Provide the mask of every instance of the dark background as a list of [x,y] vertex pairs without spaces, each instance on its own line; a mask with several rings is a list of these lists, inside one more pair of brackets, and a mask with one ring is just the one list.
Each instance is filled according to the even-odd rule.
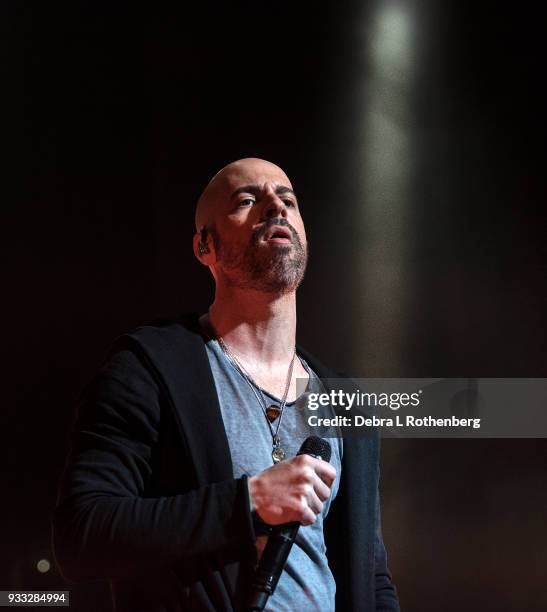
[[[299,295],[299,341],[330,364],[363,376],[451,377],[545,377],[544,131],[545,120],[543,19],[533,5],[425,0],[421,2],[200,2],[189,5],[84,2],[58,3],[5,2],[2,6],[5,99],[11,104],[3,117],[10,147],[5,179],[19,188],[4,210],[7,274],[5,302],[14,309],[4,319],[3,345],[7,360],[8,399],[4,404],[0,574],[0,589],[64,588],[55,566],[46,575],[36,572],[37,559],[51,559],[49,524],[78,392],[94,374],[113,338],[135,325],[163,315],[207,308],[213,285],[191,252],[194,204],[206,181],[223,165],[242,156],[259,156],[280,164],[291,178],[301,200],[311,247],[311,265]],[[477,610],[546,610],[546,440],[523,440],[386,440],[383,445],[382,476],[384,534],[403,610],[410,612]],[[387,7],[411,16],[413,58],[395,57],[394,72],[383,75],[372,51],[379,13]],[[109,596],[105,584],[70,586],[75,611],[109,610]],[[392,132],[376,139],[378,101]],[[401,159],[405,167],[400,189],[390,189]],[[403,142],[389,158],[392,138]],[[383,163],[392,168],[382,180]]]

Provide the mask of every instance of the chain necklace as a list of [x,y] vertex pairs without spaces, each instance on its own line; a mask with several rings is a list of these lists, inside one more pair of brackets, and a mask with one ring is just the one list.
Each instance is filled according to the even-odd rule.
[[[281,441],[279,435],[279,431],[290,386],[296,353],[296,347],[294,348],[292,357],[289,365],[284,393],[279,408],[274,404],[268,406],[261,389],[256,383],[237,358],[228,347],[222,338],[219,335],[218,342],[222,350],[231,361],[249,385],[260,405],[267,422],[272,439],[272,450],[271,454],[273,462],[277,463],[286,458],[286,453],[281,445]],[[277,418],[279,417],[275,430],[272,428],[272,424]]]

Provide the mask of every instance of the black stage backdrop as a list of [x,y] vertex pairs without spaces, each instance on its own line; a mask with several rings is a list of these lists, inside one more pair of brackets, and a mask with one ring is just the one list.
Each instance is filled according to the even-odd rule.
[[[191,254],[194,203],[207,179],[225,163],[244,156],[264,157],[281,165],[291,177],[302,202],[312,252],[308,275],[299,293],[299,340],[332,366],[363,376],[450,377],[545,377],[544,127],[545,121],[543,21],[532,5],[424,0],[420,2],[202,2],[183,4],[3,2],[5,132],[10,137],[5,179],[17,185],[17,197],[3,205],[7,276],[4,303],[14,307],[5,317],[3,341],[7,363],[7,397],[3,409],[0,589],[62,588],[65,584],[54,566],[49,541],[49,523],[78,392],[96,371],[112,338],[135,325],[171,313],[205,309],[212,296],[212,283]],[[537,611],[546,609],[546,440],[385,440],[383,445],[382,476],[384,534],[403,610],[421,612],[474,610]],[[74,611],[109,610],[106,585],[71,586]],[[40,558],[52,562],[48,572],[37,571]]]

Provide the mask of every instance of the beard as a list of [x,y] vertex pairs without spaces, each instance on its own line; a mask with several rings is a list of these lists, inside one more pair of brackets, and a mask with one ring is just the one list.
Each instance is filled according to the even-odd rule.
[[[222,274],[228,285],[240,288],[251,289],[266,293],[285,294],[296,290],[303,280],[307,263],[308,254],[294,228],[283,218],[273,218],[267,220],[263,226],[255,230],[251,236],[249,243],[245,248],[228,243],[220,238],[213,224],[210,229],[217,257],[222,263]],[[291,233],[292,245],[279,245],[273,248],[266,248],[260,241],[262,237],[272,225],[285,226]]]

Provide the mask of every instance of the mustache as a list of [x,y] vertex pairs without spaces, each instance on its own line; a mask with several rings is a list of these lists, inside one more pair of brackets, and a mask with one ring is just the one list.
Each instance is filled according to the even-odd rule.
[[253,234],[253,242],[257,242],[272,226],[282,226],[288,228],[291,233],[292,239],[296,243],[300,244],[300,240],[296,231],[290,223],[283,217],[273,218],[267,219],[264,223],[264,225],[256,229]]

